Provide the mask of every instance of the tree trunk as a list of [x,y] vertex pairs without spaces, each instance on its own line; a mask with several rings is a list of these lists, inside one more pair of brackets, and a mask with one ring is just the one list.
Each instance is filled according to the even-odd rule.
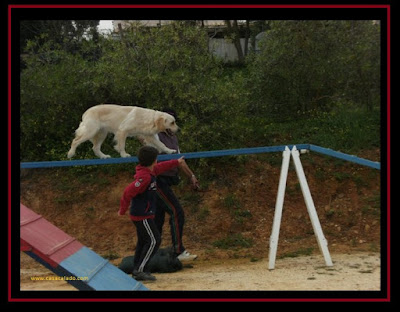
[[237,51],[238,59],[239,62],[242,63],[244,62],[244,56],[240,41],[240,37],[239,28],[237,22],[237,20],[233,20],[233,25],[232,25],[230,20],[226,20],[227,30],[228,28],[228,33],[232,35],[233,42],[235,47]]

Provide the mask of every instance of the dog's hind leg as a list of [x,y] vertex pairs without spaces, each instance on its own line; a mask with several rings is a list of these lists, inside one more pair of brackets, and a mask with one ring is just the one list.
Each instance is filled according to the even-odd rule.
[[86,138],[82,135],[77,135],[73,140],[71,144],[71,147],[69,151],[68,152],[67,156],[68,158],[72,158],[74,156],[76,152],[76,148],[82,143],[88,139],[89,138]]
[[71,158],[75,155],[76,149],[80,144],[86,141],[91,139],[96,135],[99,130],[99,128],[95,126],[88,124],[85,122],[81,122],[80,125],[76,131],[76,135],[71,144],[71,147],[67,155],[69,159],[70,158]]
[[92,147],[94,154],[100,158],[109,158],[112,156],[104,154],[101,150],[101,146],[107,136],[108,132],[102,129],[91,139],[92,144],[93,142],[93,147]]

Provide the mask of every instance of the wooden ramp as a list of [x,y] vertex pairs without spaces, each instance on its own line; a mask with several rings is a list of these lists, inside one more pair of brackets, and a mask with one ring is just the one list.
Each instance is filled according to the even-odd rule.
[[66,281],[75,287],[80,290],[123,290],[127,291],[144,290],[149,290],[145,286],[113,265],[107,260],[103,258],[93,251],[83,245],[78,241],[61,230],[22,204],[20,204],[20,249],[37,261],[56,274],[65,278]]

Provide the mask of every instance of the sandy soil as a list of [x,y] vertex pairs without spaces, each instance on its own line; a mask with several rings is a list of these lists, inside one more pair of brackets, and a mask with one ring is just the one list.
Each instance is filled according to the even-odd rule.
[[[303,256],[294,258],[277,259],[274,270],[268,270],[268,259],[264,258],[258,261],[252,262],[247,258],[209,261],[199,259],[191,262],[191,267],[185,265],[184,269],[178,272],[166,274],[155,274],[157,281],[144,283],[149,289],[162,291],[175,290],[183,291],[188,290],[380,290],[381,281],[380,276],[380,253],[363,253],[339,254],[331,254],[334,267],[326,267],[322,255]],[[30,263],[31,259],[23,254],[20,260],[32,268],[28,269],[21,268],[21,290],[77,290],[66,282],[62,281],[32,281],[31,276],[55,276],[43,266]]]

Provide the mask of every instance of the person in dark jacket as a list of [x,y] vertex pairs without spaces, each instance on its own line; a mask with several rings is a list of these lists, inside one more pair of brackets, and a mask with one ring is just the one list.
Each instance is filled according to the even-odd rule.
[[[156,203],[157,207],[155,217],[155,223],[161,235],[166,213],[171,217],[169,219],[172,243],[173,248],[177,257],[181,261],[188,261],[196,259],[197,255],[189,253],[184,246],[182,238],[185,218],[184,215],[184,211],[178,199],[173,192],[172,186],[179,183],[179,175],[178,168],[188,177],[194,190],[199,189],[199,183],[196,177],[185,161],[177,167],[170,170],[166,171],[157,177],[157,198]],[[180,152],[177,135],[169,131],[158,133],[159,140],[164,143],[168,148],[172,148]],[[178,119],[176,112],[172,109],[168,108],[163,110],[165,112],[173,116]]]
[[154,222],[156,206],[156,191],[157,189],[156,176],[179,165],[184,162],[183,157],[176,159],[163,162],[158,164],[157,162],[158,150],[153,147],[145,146],[139,150],[138,156],[139,164],[136,168],[136,173],[134,177],[134,181],[127,186],[124,191],[120,203],[120,208],[117,215],[121,216],[124,215],[130,206],[130,218],[136,227],[137,235],[137,242],[135,254],[134,267],[132,275],[136,280],[155,280],[156,278],[148,272],[146,272],[146,265],[159,248],[161,241],[161,236]]

